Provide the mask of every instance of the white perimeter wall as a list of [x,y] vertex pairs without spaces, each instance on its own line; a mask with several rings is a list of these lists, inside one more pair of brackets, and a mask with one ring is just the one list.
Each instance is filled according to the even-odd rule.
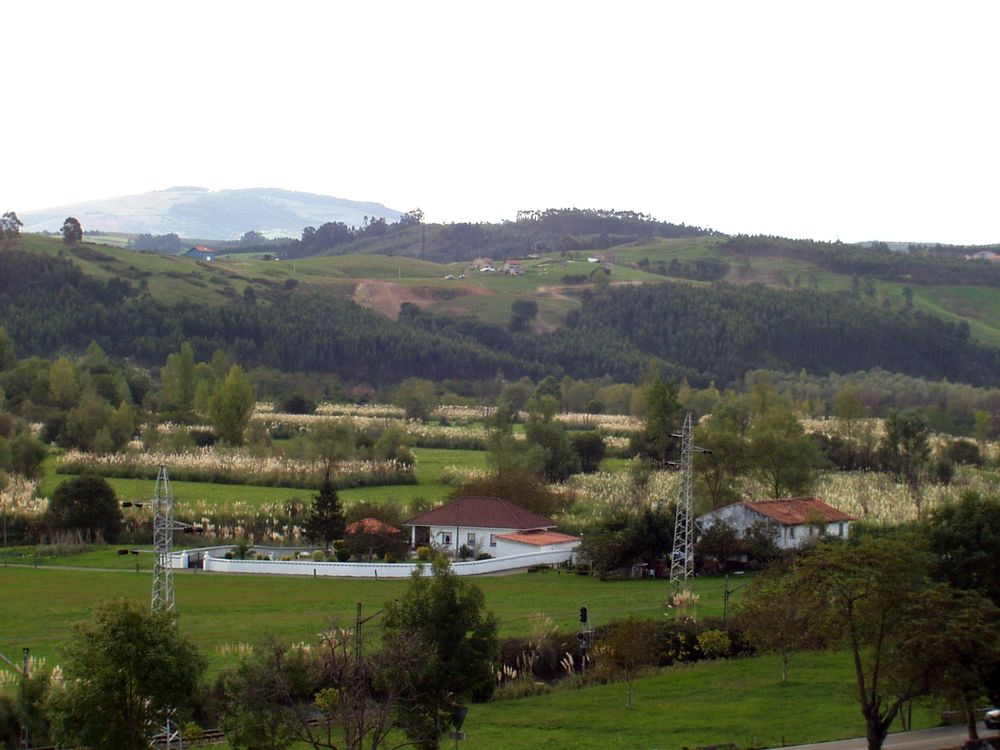
[[[373,578],[406,578],[421,565],[417,563],[381,563],[248,560],[229,559],[209,553],[204,559],[204,570],[219,572],[311,576]],[[456,575],[486,575],[527,568],[534,565],[556,565],[572,558],[574,550],[554,550],[499,557],[487,560],[452,562],[451,567]],[[203,550],[192,550],[173,554],[172,567],[176,569],[187,568],[189,553],[197,553]],[[425,562],[422,566],[425,575],[432,574],[432,566]]]

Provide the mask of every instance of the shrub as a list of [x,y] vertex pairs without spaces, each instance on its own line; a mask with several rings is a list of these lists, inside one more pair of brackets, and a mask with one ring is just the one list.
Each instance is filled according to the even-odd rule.
[[325,553],[321,550],[316,550],[312,552],[311,559],[316,562],[321,562],[325,560]]
[[417,547],[416,552],[417,558],[422,561],[429,561],[432,557],[432,553],[430,547],[426,546]]
[[483,560],[492,559],[493,556],[486,552],[481,552],[475,555],[475,560]]
[[729,654],[732,644],[729,636],[725,631],[713,629],[704,631],[698,634],[697,639],[698,646],[704,656],[709,659],[714,659],[723,658]]

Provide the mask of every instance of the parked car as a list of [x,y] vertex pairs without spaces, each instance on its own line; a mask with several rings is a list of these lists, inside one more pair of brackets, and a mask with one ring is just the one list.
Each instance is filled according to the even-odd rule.
[[987,711],[984,716],[984,722],[986,727],[990,729],[1000,729],[1000,708],[994,708]]

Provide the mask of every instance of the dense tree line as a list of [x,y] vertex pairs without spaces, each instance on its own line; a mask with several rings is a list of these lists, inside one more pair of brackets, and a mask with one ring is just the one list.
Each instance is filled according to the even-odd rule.
[[870,277],[894,282],[924,284],[963,284],[996,287],[1000,286],[1000,265],[982,261],[971,261],[951,255],[942,255],[927,251],[913,252],[894,252],[884,244],[871,247],[809,240],[796,240],[778,237],[737,235],[728,239],[719,247],[735,255],[750,258],[757,256],[780,256],[810,261],[830,271],[844,274]]
[[635,380],[620,371],[625,363],[605,355],[633,351],[682,367],[682,371],[696,373],[694,381],[734,382],[751,369],[805,370],[818,374],[864,370],[878,367],[924,377],[949,379],[974,384],[993,384],[1000,369],[1000,352],[971,342],[967,325],[947,323],[918,311],[886,310],[849,296],[805,290],[781,291],[759,286],[718,285],[698,288],[681,284],[612,288],[600,296],[585,295],[583,307],[568,316],[568,329],[539,338],[539,361],[555,361],[578,376],[601,375],[590,368],[603,364],[617,368],[610,371],[622,380]]
[[342,298],[272,289],[261,301],[248,297],[223,306],[158,302],[130,282],[119,278],[101,281],[85,275],[67,256],[47,257],[16,249],[5,251],[0,279],[0,319],[21,355],[48,355],[66,350],[81,351],[94,340],[106,353],[156,365],[189,340],[202,360],[221,350],[248,368],[263,366],[288,371],[333,373],[348,382],[395,383],[413,376],[433,379],[540,378],[550,374],[633,382],[654,362],[665,377],[697,385],[738,383],[749,370],[807,371],[818,376],[876,368],[928,378],[991,386],[1000,368],[1000,352],[970,342],[967,324],[950,324],[912,308],[888,309],[852,295],[722,284],[697,288],[681,284],[618,287],[583,293],[583,306],[569,315],[564,329],[542,335],[508,330],[475,321],[434,316],[407,305],[396,323]]

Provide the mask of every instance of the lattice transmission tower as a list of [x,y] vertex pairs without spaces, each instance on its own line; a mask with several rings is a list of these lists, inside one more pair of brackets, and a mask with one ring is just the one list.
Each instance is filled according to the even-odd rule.
[[693,445],[693,424],[692,415],[688,411],[684,421],[682,431],[671,435],[681,439],[681,460],[674,465],[679,465],[681,472],[681,481],[676,509],[673,547],[671,555],[670,582],[678,587],[694,575],[694,554],[693,480],[693,453],[698,452],[709,452]]
[[153,612],[173,612],[175,607],[172,564],[173,533],[176,527],[173,517],[173,499],[166,465],[160,464],[156,482],[153,501],[154,509],[153,529],[154,545],[154,563],[151,606]]

